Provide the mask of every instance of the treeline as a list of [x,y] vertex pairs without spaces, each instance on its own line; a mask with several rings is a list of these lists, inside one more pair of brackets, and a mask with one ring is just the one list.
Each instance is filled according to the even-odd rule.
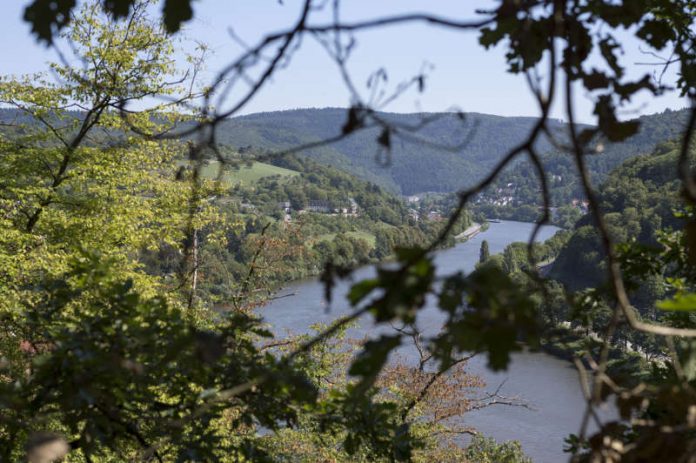
[[[683,221],[674,214],[683,208],[679,195],[679,184],[674,167],[678,156],[675,144],[665,143],[658,147],[652,155],[636,158],[628,161],[609,175],[598,192],[610,234],[616,243],[626,243],[634,241],[644,245],[656,246],[659,233],[664,230],[679,230],[683,225]],[[602,262],[604,258],[600,250],[599,238],[590,217],[586,216],[576,223],[573,234],[554,267],[552,276],[573,289],[580,289],[601,284],[606,272]]]
[[[535,120],[528,117],[504,117],[473,113],[460,115],[454,113],[402,114],[380,113],[380,117],[398,126],[423,126],[414,134],[404,138],[395,132],[389,152],[379,155],[381,146],[377,141],[381,130],[373,127],[357,131],[336,143],[304,151],[302,155],[324,164],[334,166],[393,191],[407,195],[424,192],[451,192],[471,184],[482,175],[508,150],[524,139]],[[324,108],[261,113],[237,117],[225,122],[220,132],[220,142],[237,147],[251,146],[258,150],[280,150],[339,136],[348,118],[348,109]],[[545,140],[540,147],[545,152],[550,146]],[[553,122],[554,126],[561,127],[561,122]]]

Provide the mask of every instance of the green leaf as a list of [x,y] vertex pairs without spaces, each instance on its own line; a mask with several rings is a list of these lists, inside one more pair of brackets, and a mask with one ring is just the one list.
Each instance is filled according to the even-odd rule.
[[[468,277],[463,288],[461,282],[456,282],[456,292],[465,290],[470,304],[452,307],[449,294],[442,298],[448,305],[442,308],[451,313],[443,331],[435,340],[435,356],[445,368],[450,365],[456,352],[484,352],[488,354],[488,366],[495,371],[507,368],[511,352],[519,350],[518,341],[523,340],[533,346],[539,343],[539,331],[537,310],[530,298],[529,292],[511,280],[507,274],[495,265],[481,266]],[[446,287],[442,289],[449,292],[453,290]]]
[[610,81],[606,75],[606,74],[597,70],[593,70],[593,72],[583,75],[583,82],[585,86],[588,90],[593,90],[605,88],[609,87]]
[[24,16],[24,20],[30,23],[32,27],[32,33],[36,35],[38,40],[50,45],[53,41],[53,33],[65,27],[69,21],[71,12],[76,5],[76,0],[36,0],[25,9]]
[[696,311],[696,293],[685,293],[677,296],[673,299],[659,301],[656,306],[662,310],[671,311]]
[[368,279],[359,282],[353,285],[348,293],[347,297],[352,306],[356,305],[368,295],[372,291],[379,286],[379,279]]
[[460,272],[451,276],[447,277],[443,283],[439,296],[439,308],[449,313],[454,313],[455,310],[463,304],[465,295],[466,281],[463,273]]
[[348,117],[346,121],[342,127],[342,134],[347,135],[365,126],[365,113],[362,107],[358,106],[352,106],[348,111]]
[[669,40],[673,40],[675,37],[675,31],[672,29],[667,21],[652,19],[648,19],[638,31],[636,35],[646,41],[649,45],[657,50],[661,49],[666,45]]
[[378,144],[385,148],[385,149],[390,150],[391,148],[391,129],[389,128],[384,128],[383,130],[377,139]]
[[116,18],[124,18],[128,16],[131,10],[131,7],[135,4],[135,0],[104,0],[103,3],[105,10],[109,12]]
[[180,30],[182,23],[183,23],[193,18],[193,10],[191,6],[192,0],[166,0],[163,7],[163,22],[168,32],[176,32]]

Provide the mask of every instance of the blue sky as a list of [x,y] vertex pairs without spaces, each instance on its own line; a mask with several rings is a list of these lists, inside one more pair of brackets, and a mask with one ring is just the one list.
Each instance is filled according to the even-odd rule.
[[[371,73],[382,67],[388,72],[388,85],[393,87],[417,73],[425,66],[431,68],[424,94],[412,92],[406,94],[385,109],[397,112],[459,110],[511,116],[536,114],[536,108],[522,77],[507,74],[502,47],[486,51],[478,44],[476,33],[453,32],[416,24],[361,33],[356,36],[357,46],[349,62],[349,68],[359,89],[366,92],[365,83]],[[301,0],[285,0],[282,4],[275,0],[200,0],[195,3],[196,19],[186,27],[185,36],[208,44],[214,54],[208,59],[206,78],[211,78],[219,68],[239,54],[242,49],[230,37],[228,31],[231,26],[239,37],[252,44],[267,33],[290,25],[298,15]],[[316,42],[308,39],[294,56],[289,66],[278,73],[273,79],[240,113],[248,113],[305,107],[348,106],[351,101],[334,64]],[[28,0],[11,0],[0,18],[0,39],[4,45],[1,74],[21,74],[46,70],[45,63],[54,58],[54,54],[35,42],[29,34],[29,26],[21,21],[22,11]],[[468,19],[476,17],[475,10],[496,5],[493,0],[343,0],[343,19],[353,20],[404,12],[426,12]],[[628,117],[684,107],[687,103],[673,94],[658,99],[644,95],[632,104]],[[651,68],[632,64],[652,60],[640,52],[637,43],[628,41],[624,50],[626,62],[631,64],[633,74],[651,72]],[[577,97],[578,119],[588,122],[592,120],[589,100],[581,94]],[[563,118],[561,108],[554,108],[554,116]],[[316,22],[323,22],[320,12]]]

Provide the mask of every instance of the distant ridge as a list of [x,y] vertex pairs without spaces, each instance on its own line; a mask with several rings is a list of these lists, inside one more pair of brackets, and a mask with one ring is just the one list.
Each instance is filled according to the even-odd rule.
[[[381,117],[397,125],[417,126],[425,115],[436,119],[416,132],[402,137],[398,133],[392,137],[391,163],[385,166],[375,160],[380,147],[376,141],[381,131],[377,128],[357,131],[345,139],[331,145],[310,150],[302,154],[323,163],[331,164],[403,194],[411,194],[427,191],[447,192],[472,183],[478,178],[511,147],[523,140],[537,119],[530,117],[507,117],[470,113],[461,118],[455,113],[428,113],[410,114],[382,113]],[[237,147],[251,146],[261,150],[278,150],[334,137],[340,134],[347,117],[347,110],[336,108],[303,109],[245,115],[225,121],[220,129],[219,141]],[[452,151],[432,146],[455,147],[467,142],[462,150]],[[547,150],[551,146],[544,139],[538,149]],[[562,127],[559,122],[551,122],[552,126]]]
[[[408,126],[418,125],[426,115],[435,119],[414,133],[407,132],[405,137],[394,135],[392,139],[391,162],[386,165],[383,158],[379,163],[376,155],[381,152],[377,139],[381,131],[375,128],[356,131],[346,138],[336,143],[304,151],[302,155],[349,172],[363,179],[385,187],[394,192],[409,195],[424,192],[451,192],[470,185],[483,176],[511,148],[525,139],[537,119],[533,117],[509,117],[467,112],[462,119],[456,113],[381,113],[381,117],[397,125]],[[324,108],[319,109],[296,109],[243,115],[223,121],[218,130],[218,142],[233,148],[251,148],[255,151],[282,150],[338,136],[347,119],[347,108]],[[602,175],[631,157],[651,152],[659,143],[672,139],[680,135],[686,119],[686,109],[639,117],[641,128],[639,133],[625,142],[605,145],[602,155],[590,156],[590,167]],[[17,120],[17,110],[0,107],[0,121]],[[550,120],[550,128],[562,137],[565,125],[561,120]],[[543,137],[536,147],[543,154],[552,151],[552,145]],[[432,145],[452,147],[459,145],[466,141],[462,149],[455,151],[442,149]]]
[[[376,153],[380,150],[377,141],[380,129],[366,129],[352,134],[347,138],[331,145],[306,151],[304,155],[323,163],[330,164],[406,195],[428,191],[450,192],[472,184],[488,171],[511,148],[525,139],[537,119],[532,117],[508,117],[466,112],[463,122],[455,113],[417,113],[411,114],[381,113],[386,120],[403,125],[417,125],[424,115],[440,116],[415,134],[419,138],[438,145],[457,146],[464,140],[469,141],[462,149],[456,152],[439,149],[429,145],[395,137],[392,146],[392,163],[385,167],[376,162]],[[330,138],[339,134],[347,118],[347,110],[339,108],[301,109],[259,113],[241,116],[225,121],[220,129],[219,141],[234,147],[250,146],[260,150],[278,150]],[[599,171],[606,172],[630,157],[651,152],[659,143],[680,136],[686,117],[686,109],[639,117],[641,129],[637,135],[622,143],[605,145],[603,154],[589,157],[591,166],[596,165]],[[552,119],[549,126],[562,137],[565,123]],[[541,139],[536,148],[542,153],[553,151],[547,139]]]

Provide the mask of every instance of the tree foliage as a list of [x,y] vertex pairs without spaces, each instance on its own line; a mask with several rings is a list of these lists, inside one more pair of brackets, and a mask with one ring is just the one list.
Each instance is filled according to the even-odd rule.
[[488,242],[487,240],[483,240],[480,247],[479,259],[479,263],[483,263],[490,258],[490,251],[489,247]]
[[[375,382],[374,355],[360,355],[350,371],[371,380],[354,383],[332,364],[322,366],[321,355],[328,355],[328,345],[344,326],[328,327],[313,338],[293,341],[294,351],[274,352],[270,334],[250,309],[255,303],[245,282],[226,313],[216,313],[196,282],[207,267],[198,261],[222,246],[239,225],[225,217],[217,197],[226,194],[221,185],[203,178],[196,147],[160,136],[192,118],[181,114],[181,106],[197,96],[173,66],[171,39],[147,16],[148,2],[136,2],[125,23],[112,22],[97,2],[90,2],[62,32],[79,62],[52,65],[57,84],[42,75],[2,79],[0,99],[17,110],[1,134],[1,220],[5,231],[0,238],[1,279],[0,386],[0,447],[2,460],[122,461],[127,460],[186,461],[282,461],[283,451],[278,450],[286,434],[302,435],[347,461],[399,461],[412,459],[415,450],[440,451],[439,441],[410,429],[427,411],[408,421],[401,410],[408,405],[383,397]],[[341,174],[324,170],[314,178],[319,185],[343,188],[356,196],[365,214],[402,226],[406,219],[399,202]],[[246,262],[249,273],[288,255],[285,243],[268,243],[263,228],[256,230],[263,256],[256,253]],[[161,96],[174,100],[135,111],[129,104]],[[335,244],[339,250],[350,246],[349,259],[357,252],[350,238],[339,235]],[[339,373],[344,379],[333,386],[316,378]],[[181,161],[189,156],[193,169],[182,168]]]
[[[547,0],[529,1],[503,0],[472,22],[423,14],[388,16],[351,23],[342,22],[337,10],[332,23],[313,23],[316,3],[306,0],[295,23],[251,46],[220,73],[202,96],[203,118],[180,127],[175,136],[197,136],[191,150],[193,161],[204,148],[216,149],[216,131],[228,117],[237,113],[286,62],[305,36],[317,37],[341,70],[353,101],[340,132],[331,141],[339,141],[367,129],[378,146],[377,159],[389,165],[399,137],[413,140],[414,129],[428,125],[428,116],[414,127],[380,113],[384,100],[363,97],[353,84],[346,66],[356,32],[394,24],[421,22],[458,31],[476,30],[483,48],[503,45],[509,72],[525,76],[539,112],[524,139],[512,145],[471,188],[457,192],[457,205],[431,245],[397,249],[393,265],[380,267],[373,278],[354,283],[348,297],[354,311],[280,360],[262,355],[266,363],[282,368],[362,315],[370,315],[378,325],[396,325],[402,329],[366,341],[348,367],[355,380],[342,389],[329,392],[318,405],[330,422],[323,424],[341,438],[342,450],[353,456],[365,449],[377,459],[409,460],[422,445],[409,424],[398,418],[398,402],[377,400],[378,380],[392,353],[407,341],[427,300],[435,299],[447,319],[442,331],[418,342],[431,353],[440,372],[452,369],[462,352],[483,353],[494,370],[506,368],[521,339],[536,346],[544,328],[542,297],[549,295],[536,270],[534,239],[541,225],[550,219],[551,192],[543,161],[539,153],[540,143],[549,138],[566,153],[589,211],[588,228],[580,227],[569,245],[595,245],[587,265],[600,263],[607,276],[605,287],[595,287],[569,298],[573,316],[602,326],[599,349],[587,353],[591,382],[581,431],[569,440],[569,449],[579,461],[693,461],[694,445],[693,340],[696,336],[693,314],[693,273],[696,227],[691,210],[696,199],[696,184],[691,167],[690,146],[696,123],[696,109],[690,109],[675,163],[685,200],[682,230],[656,232],[657,251],[633,242],[618,247],[617,241],[661,229],[662,223],[641,223],[638,209],[629,205],[631,198],[618,193],[623,183],[610,177],[605,191],[608,202],[624,201],[622,213],[604,211],[603,199],[594,189],[588,167],[588,155],[607,142],[620,142],[638,133],[641,121],[621,119],[620,113],[639,92],[656,97],[673,87],[696,106],[695,3],[690,0]],[[130,95],[130,74],[119,67],[117,73],[103,75],[96,66],[94,87],[98,96],[107,89],[123,93],[118,99],[87,99],[87,117],[74,119],[76,134],[62,147],[33,144],[36,162],[52,166],[50,178],[33,191],[34,183],[11,185],[28,179],[9,163],[10,193],[2,207],[12,212],[4,219],[14,235],[3,246],[11,264],[15,247],[62,249],[63,240],[44,240],[43,233],[66,227],[60,215],[69,203],[60,195],[80,193],[84,181],[65,191],[61,188],[71,178],[66,166],[91,150],[81,144],[97,121],[109,121],[108,107],[124,110],[120,103],[161,88],[162,80],[135,80],[145,91]],[[529,242],[526,263],[518,245],[468,274],[446,275],[439,285],[432,254],[461,220],[467,203],[492,183],[501,172],[522,156],[528,157],[537,180],[541,209],[527,205],[527,213],[538,212],[538,225]],[[667,357],[641,385],[630,386],[610,368],[610,354],[616,334],[623,329],[664,340]],[[295,394],[298,382],[279,381],[272,368],[241,377],[249,380],[213,394],[215,404],[271,389],[270,399],[286,399],[301,407],[314,398]],[[677,77],[669,84],[648,73],[633,78],[628,71],[620,49],[626,33],[647,48],[672,57],[658,64],[678,67]],[[76,3],[36,0],[26,12],[38,36],[46,40],[70,23],[78,24],[70,14]],[[642,316],[631,301],[632,280],[646,276],[666,276],[668,297],[657,305],[669,314],[659,321]],[[43,85],[34,90],[30,82],[5,84],[6,101],[22,100],[31,90],[40,103],[31,116],[46,116],[41,107],[60,107],[83,93],[57,93]],[[89,291],[118,311],[119,303],[107,294],[111,287],[132,306],[128,313],[165,310],[153,299],[128,296],[129,282],[105,287]],[[10,304],[42,308],[42,297],[32,298],[16,264],[2,290],[14,294]],[[162,20],[170,32],[192,16],[191,0],[165,1]],[[577,125],[574,94],[582,88],[592,101],[596,126]],[[602,422],[594,411],[613,392],[623,420]],[[565,136],[557,140],[549,114],[552,103],[562,100],[566,117]],[[108,13],[120,18],[138,11],[136,1],[103,2]],[[274,412],[287,410],[277,403],[263,401],[253,416],[271,430],[279,425],[272,414],[260,414],[267,403]],[[29,283],[46,284],[71,273],[68,258],[45,267],[61,272]],[[236,101],[229,102],[229,81],[249,81],[248,75],[258,76]],[[323,278],[329,295],[336,278],[347,278],[346,270],[329,265]],[[121,67],[122,47],[94,50]],[[41,347],[68,355],[60,347],[66,338],[52,334]],[[425,75],[417,74],[395,93],[411,87],[423,92]],[[323,146],[325,141],[311,140],[297,148],[279,147],[280,153]],[[88,343],[100,341],[99,329],[93,332],[74,331]],[[638,197],[647,196],[651,187],[634,181]],[[163,61],[141,61],[146,73]],[[154,447],[131,434],[135,442],[147,451]],[[139,60],[125,52],[125,64],[131,65]],[[101,35],[78,35],[74,39],[88,41]],[[64,307],[59,296],[47,306]],[[248,445],[235,445],[238,452],[250,452]],[[579,363],[581,376],[589,375],[585,365]],[[119,37],[111,30],[101,38]],[[588,431],[591,420],[595,421],[596,431]],[[303,379],[289,372],[284,378]],[[153,123],[149,114],[140,123]],[[338,9],[339,1],[324,6]],[[43,264],[40,255],[30,263]],[[297,191],[293,201],[303,202]],[[30,276],[45,277],[36,270]],[[164,402],[178,400],[165,395]]]

